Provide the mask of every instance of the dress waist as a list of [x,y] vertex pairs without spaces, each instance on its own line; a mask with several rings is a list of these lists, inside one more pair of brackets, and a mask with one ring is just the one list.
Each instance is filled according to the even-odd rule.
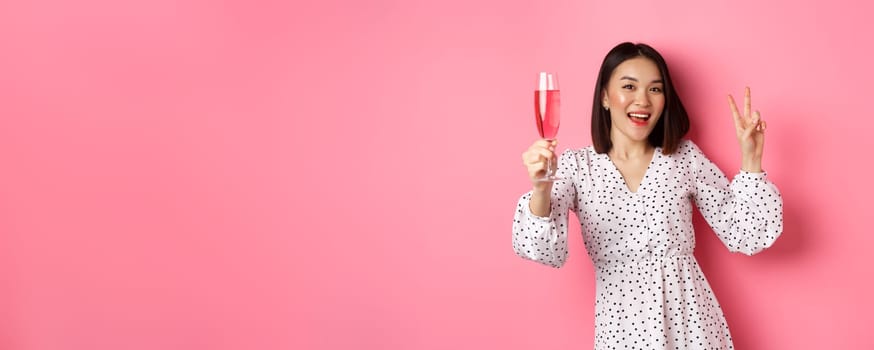
[[612,269],[635,268],[659,266],[663,266],[669,263],[673,263],[681,259],[688,259],[695,263],[697,263],[693,254],[689,253],[690,254],[681,254],[666,256],[650,256],[641,258],[637,260],[604,260],[594,263],[595,269]]

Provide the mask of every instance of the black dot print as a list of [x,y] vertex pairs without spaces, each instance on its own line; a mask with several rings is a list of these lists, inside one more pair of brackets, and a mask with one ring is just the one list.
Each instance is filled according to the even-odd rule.
[[587,252],[595,267],[596,288],[595,313],[595,350],[627,349],[733,349],[731,337],[725,318],[717,300],[693,255],[695,242],[692,220],[692,202],[696,205],[719,238],[730,251],[751,255],[770,247],[782,232],[782,198],[776,186],[766,178],[766,173],[739,172],[731,182],[700,150],[693,142],[686,140],[672,155],[664,155],[658,147],[637,192],[631,192],[607,154],[597,154],[592,147],[566,151],[561,155],[557,174],[564,179],[553,183],[550,217],[537,217],[529,209],[530,191],[520,198],[514,215],[512,244],[517,255],[556,268],[563,266],[568,254],[567,233],[568,213],[572,212],[578,216]]

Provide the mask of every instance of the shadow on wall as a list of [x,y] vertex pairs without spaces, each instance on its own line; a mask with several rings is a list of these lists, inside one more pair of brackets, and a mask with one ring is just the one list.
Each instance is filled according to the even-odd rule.
[[[755,256],[764,263],[797,259],[801,258],[805,251],[804,237],[808,236],[804,229],[810,225],[804,225],[805,215],[809,215],[816,206],[813,198],[804,198],[804,184],[815,183],[816,179],[806,179],[805,176],[814,176],[816,170],[809,160],[798,155],[810,153],[815,144],[805,141],[811,138],[801,136],[803,130],[793,123],[781,123],[770,128],[780,128],[769,133],[765,146],[765,158],[782,160],[789,159],[792,161],[773,162],[765,161],[770,177],[780,190],[784,200],[784,233],[766,253]],[[705,49],[699,50],[690,50],[686,42],[675,47],[667,43],[664,49],[657,47],[668,62],[673,81],[682,98],[693,125],[687,137],[696,142],[707,136],[700,132],[703,128],[695,124],[704,121],[697,113],[713,110],[714,106],[703,106],[701,102],[713,97],[712,84],[708,80],[714,70],[724,72],[735,70],[716,53]],[[782,106],[778,110],[767,111],[772,116],[767,118],[792,116],[793,120],[815,120],[804,115],[805,111],[789,110],[783,106],[800,106],[802,101],[792,101],[790,97],[783,101],[768,101],[771,106]],[[707,235],[716,237],[696,209],[695,220],[696,237]],[[699,260],[706,266],[709,258],[716,251],[702,251]],[[717,164],[730,179],[737,173],[734,169],[726,169],[717,160]],[[733,135],[719,135],[734,142],[732,146],[737,147]],[[727,103],[717,106],[725,109],[727,119],[729,117]],[[781,177],[787,179],[791,176],[794,181],[780,181]],[[724,94],[720,91],[720,104]],[[719,249],[726,249],[720,244]]]
[[[808,153],[815,144],[802,142],[808,138],[798,136],[800,131],[793,130],[793,123],[780,124],[780,135],[774,135],[766,141],[766,157],[773,157],[777,159],[792,159],[792,162],[783,162],[781,166],[768,168],[771,177],[781,192],[784,202],[783,233],[771,247],[752,257],[741,256],[742,259],[755,259],[754,264],[763,270],[779,270],[795,265],[811,253],[811,246],[808,239],[814,235],[810,230],[809,222],[816,206],[815,198],[805,198],[804,184],[814,183],[817,179],[807,179],[806,176],[816,176],[816,172],[809,170],[813,165],[804,157],[797,156]],[[755,349],[758,339],[763,339],[768,336],[759,325],[766,321],[759,311],[743,302],[745,298],[754,298],[756,294],[753,287],[742,289],[732,288],[730,281],[743,281],[744,276],[730,267],[722,267],[716,266],[721,258],[727,256],[727,249],[718,239],[696,208],[694,222],[698,244],[695,255],[714,287],[714,291],[722,304],[732,332],[735,348],[740,349]],[[772,111],[784,115],[800,115],[798,111]],[[788,179],[791,175],[794,181],[781,181],[775,177]],[[709,277],[715,273],[721,274],[719,280]],[[727,171],[726,175],[732,178],[733,172]],[[700,244],[705,241],[710,244]]]
[[[801,127],[793,123],[773,123],[765,145],[766,169],[781,192],[784,202],[783,233],[773,246],[753,257],[738,256],[742,259],[756,259],[752,263],[761,271],[785,269],[795,265],[811,253],[809,239],[815,233],[805,231],[810,229],[811,214],[816,206],[815,199],[808,196],[803,184],[815,183],[816,169],[809,159],[800,155],[812,153],[815,143],[805,142],[810,137],[803,137]],[[697,245],[695,255],[721,303],[732,332],[735,349],[754,349],[759,340],[768,336],[761,324],[767,320],[752,303],[743,302],[749,298],[756,298],[754,287],[740,288],[733,286],[733,281],[744,281],[743,272],[725,262],[735,261],[696,208],[693,218]],[[702,114],[713,110],[714,106],[707,106],[703,104],[721,103],[723,94],[712,91],[714,85],[711,79],[714,71],[724,72],[736,70],[714,52],[706,50],[689,50],[688,46],[674,49],[669,46],[662,52],[669,65],[673,81],[682,98],[693,124],[688,137],[694,141],[717,138],[719,143],[732,142],[731,146],[736,147],[735,135],[705,135],[712,131],[712,124],[705,127],[696,124],[710,119]],[[785,101],[767,101],[772,106],[781,106],[775,110],[769,110],[767,118],[778,116],[781,121],[790,116],[795,120],[814,120],[804,115],[805,111],[789,110],[792,106],[805,105],[799,101],[791,101],[792,97],[784,97]],[[718,160],[713,159],[731,180],[736,173],[736,169],[726,169]],[[718,106],[728,112],[727,104]],[[714,93],[721,97],[715,101]]]

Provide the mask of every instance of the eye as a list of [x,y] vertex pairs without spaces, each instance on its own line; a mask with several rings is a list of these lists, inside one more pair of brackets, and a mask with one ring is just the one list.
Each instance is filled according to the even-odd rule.
[[634,85],[630,84],[627,84],[622,86],[622,89],[633,90],[635,88]]
[[662,87],[653,87],[649,90],[652,92],[657,93],[661,93],[663,92]]

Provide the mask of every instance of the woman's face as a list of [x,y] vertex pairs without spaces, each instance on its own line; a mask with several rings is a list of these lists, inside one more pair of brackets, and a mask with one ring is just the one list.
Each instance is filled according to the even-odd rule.
[[660,71],[656,64],[648,58],[642,57],[636,57],[623,62],[614,69],[606,88],[602,92],[602,106],[609,108],[611,120],[611,138],[615,143],[617,137],[626,137],[633,141],[645,141],[656,124],[663,111],[665,102],[664,87]]

